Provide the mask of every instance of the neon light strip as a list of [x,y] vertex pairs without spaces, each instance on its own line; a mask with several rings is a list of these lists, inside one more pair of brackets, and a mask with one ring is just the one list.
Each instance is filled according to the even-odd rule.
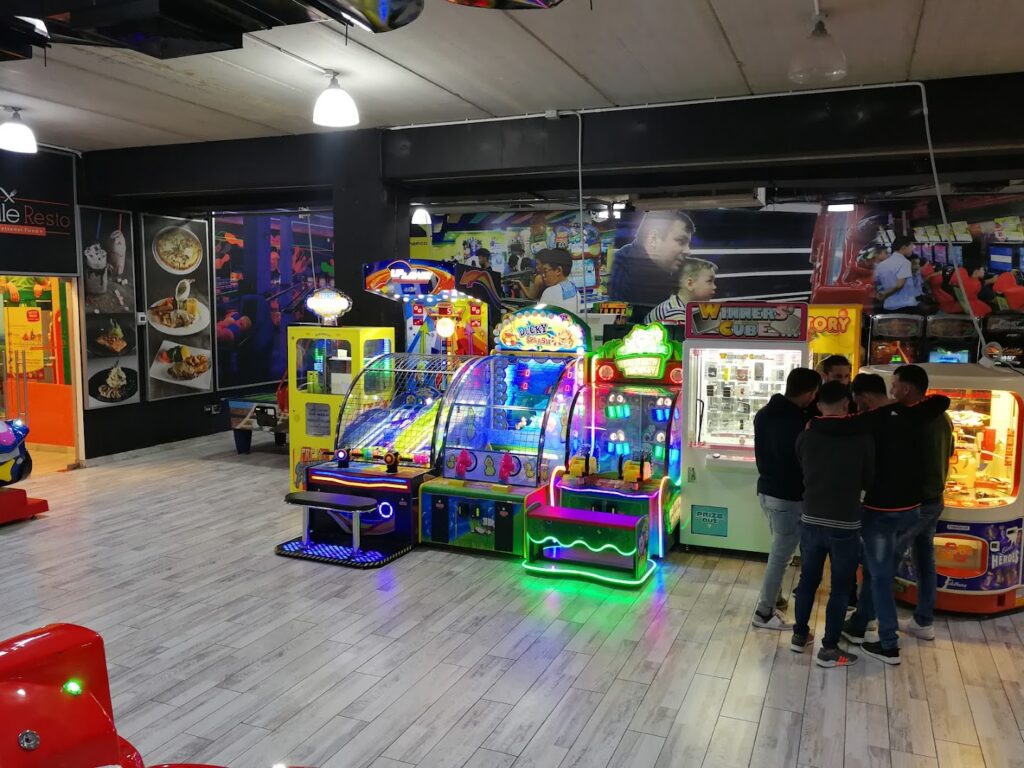
[[536,573],[550,575],[580,576],[615,585],[628,586],[638,586],[644,583],[657,568],[657,564],[651,560],[647,560],[648,566],[646,572],[638,579],[634,579],[622,577],[605,576],[594,572],[559,566],[551,563],[546,563],[542,566],[534,564],[524,560],[521,565],[527,570]]
[[549,480],[548,497],[548,502],[549,506],[557,506],[555,499],[555,489],[557,480],[561,475],[567,471],[565,467],[560,465],[554,469]]
[[409,486],[407,482],[372,481],[358,480],[354,478],[342,478],[333,476],[311,473],[309,477],[312,481],[345,486],[372,489],[408,490]]
[[601,495],[612,495],[635,500],[649,500],[655,498],[660,494],[660,490],[647,494],[622,492],[608,489],[565,486],[570,492],[591,493]]
[[572,542],[567,544],[563,543],[555,536],[547,536],[542,539],[536,539],[528,534],[527,538],[530,543],[543,546],[544,545],[550,543],[564,549],[570,549],[580,544],[584,546],[593,553],[599,553],[610,549],[624,557],[631,557],[636,554],[637,548],[626,552],[620,549],[612,543],[608,543],[596,548],[592,546],[586,541],[582,539],[577,539]]
[[658,501],[654,513],[657,517],[657,521],[659,534],[658,556],[663,559],[665,555],[665,545],[664,541],[665,537],[664,518],[664,504],[666,485],[669,481],[667,473],[662,479],[659,485],[658,496]]

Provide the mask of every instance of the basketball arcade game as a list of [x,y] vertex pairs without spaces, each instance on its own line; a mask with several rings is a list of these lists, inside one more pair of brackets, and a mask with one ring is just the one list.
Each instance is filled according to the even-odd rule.
[[375,510],[361,516],[358,538],[368,546],[355,547],[351,519],[325,509],[310,508],[303,536],[277,546],[277,554],[365,568],[381,566],[407,552],[416,543],[418,491],[434,463],[434,441],[437,425],[446,420],[448,405],[446,394],[474,358],[438,355],[391,353],[372,359],[355,377],[341,407],[333,460],[310,466],[306,471],[307,490],[370,496],[377,502]]
[[688,513],[689,524],[681,529],[680,540],[682,544],[763,553],[769,552],[771,537],[768,525],[758,505],[756,483],[758,475],[754,455],[754,416],[775,393],[782,393],[790,370],[807,364],[808,306],[801,303],[728,302],[687,304],[687,332],[684,347],[687,402],[683,420],[686,445],[683,455],[684,513]]
[[551,470],[564,459],[566,426],[570,404],[582,382],[584,355],[590,341],[589,329],[581,319],[565,311],[538,305],[509,314],[494,328],[495,350],[491,355],[472,361],[450,390],[446,418],[438,420],[435,444],[440,446],[436,458],[442,476],[421,485],[421,538],[423,542],[518,555],[524,554],[524,512],[526,496],[549,481]]
[[[681,516],[681,423],[682,344],[670,340],[664,325],[656,324],[636,326],[623,338],[603,344],[588,360],[587,386],[578,392],[571,406],[565,467],[557,468],[551,480],[550,505],[647,518],[650,554],[662,558],[670,547],[666,540],[678,529]],[[541,542],[531,540],[531,544],[553,544],[538,555],[557,564],[570,561],[575,573],[603,563],[593,556],[606,543],[596,534],[578,550],[557,540]]]

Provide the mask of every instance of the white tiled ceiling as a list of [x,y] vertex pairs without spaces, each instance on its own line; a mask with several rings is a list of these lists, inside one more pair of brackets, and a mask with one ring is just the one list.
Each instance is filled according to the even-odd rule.
[[[423,15],[408,27],[378,36],[354,29],[346,46],[343,32],[327,24],[310,24],[259,32],[261,38],[339,73],[359,105],[365,126],[394,125],[588,107],[639,104],[790,89],[785,72],[792,49],[810,31],[812,0],[592,0],[568,0],[549,11],[498,12],[451,5],[443,0],[427,0]],[[260,43],[248,39],[242,50],[164,61],[113,49],[58,46],[30,61],[0,63],[0,103],[22,106],[41,141],[83,150],[312,132],[311,105],[326,82],[319,73]],[[848,54],[851,84],[1012,72],[1024,69],[1020,30],[1024,29],[1024,0],[823,0],[829,28]]]

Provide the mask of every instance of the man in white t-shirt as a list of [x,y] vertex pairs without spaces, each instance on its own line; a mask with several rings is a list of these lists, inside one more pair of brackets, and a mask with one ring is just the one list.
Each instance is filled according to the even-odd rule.
[[537,265],[537,275],[531,284],[519,283],[525,296],[539,303],[560,308],[578,314],[580,310],[578,292],[576,287],[569,278],[572,268],[572,257],[569,252],[561,249],[542,249],[535,254]]
[[912,252],[913,239],[901,237],[894,241],[891,254],[880,248],[874,256],[875,265],[874,280],[877,287],[876,298],[881,302],[885,311],[894,311],[917,308],[918,299],[914,286],[912,268],[906,254]]

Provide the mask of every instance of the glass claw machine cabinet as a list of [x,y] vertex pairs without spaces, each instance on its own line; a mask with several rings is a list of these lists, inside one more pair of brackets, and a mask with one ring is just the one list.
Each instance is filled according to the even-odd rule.
[[356,376],[371,359],[392,351],[394,347],[394,328],[309,325],[293,325],[288,328],[290,487],[291,492],[306,490],[306,471],[308,467],[333,459],[338,419],[342,404]]
[[789,371],[807,364],[808,305],[801,303],[727,302],[687,304],[687,339],[684,345],[686,406],[683,416],[684,445],[682,467],[684,523],[679,534],[681,544],[762,553],[770,550],[771,535],[757,498],[756,486],[758,475],[754,454],[754,416],[774,394],[783,392]]
[[[1019,371],[973,364],[925,364],[933,393],[946,394],[952,401],[947,413],[953,425],[954,444],[945,491],[945,508],[939,521],[934,542],[938,587],[936,605],[937,609],[974,614],[994,614],[1024,607],[1024,587],[1022,583],[1022,528],[1024,524],[1024,501],[1020,496],[1022,409],[1024,405],[1024,378]],[[906,555],[897,569],[896,594],[903,602],[917,603],[916,575],[912,561]],[[866,369],[883,376],[890,383],[895,366]]]
[[862,307],[858,305],[835,305],[811,304],[808,311],[808,327],[810,366],[817,371],[825,358],[834,355],[842,355],[850,361],[854,376],[859,369],[862,358],[861,348],[862,338],[861,331]]

